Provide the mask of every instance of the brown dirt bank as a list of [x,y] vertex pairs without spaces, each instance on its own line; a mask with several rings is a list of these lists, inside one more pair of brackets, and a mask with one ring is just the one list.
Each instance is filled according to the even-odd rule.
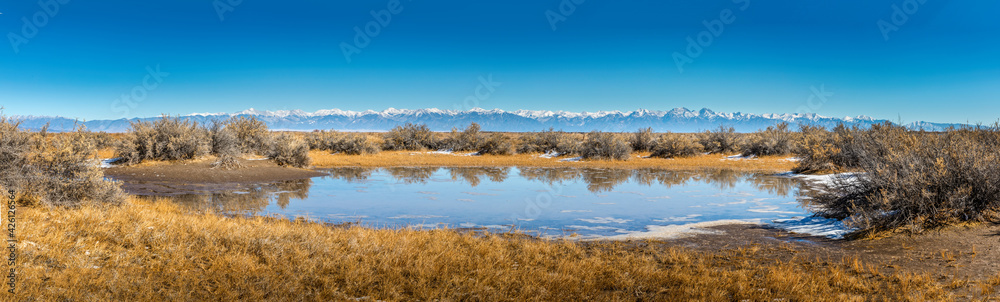
[[206,184],[239,183],[259,183],[292,180],[321,176],[326,174],[305,169],[282,167],[268,160],[239,160],[243,168],[228,170],[212,167],[212,159],[205,158],[191,161],[146,163],[128,167],[116,167],[104,169],[105,176],[128,183],[159,182],[193,183]]
[[969,227],[951,227],[915,235],[898,234],[892,237],[870,240],[836,240],[787,232],[782,230],[760,225],[729,225],[711,228],[725,232],[721,235],[704,234],[668,241],[678,246],[705,251],[716,251],[749,246],[755,246],[771,251],[770,256],[777,260],[788,261],[793,258],[837,262],[846,259],[857,259],[863,263],[873,266],[883,273],[895,273],[899,272],[929,274],[939,279],[974,280],[995,279],[1000,284],[1000,225],[984,225]]

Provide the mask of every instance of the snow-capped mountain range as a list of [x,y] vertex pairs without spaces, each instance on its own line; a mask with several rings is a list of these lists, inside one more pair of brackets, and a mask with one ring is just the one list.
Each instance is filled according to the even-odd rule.
[[[730,126],[741,132],[751,132],[782,122],[787,122],[793,126],[804,125],[815,125],[831,127],[841,124],[866,126],[888,121],[864,116],[838,118],[821,116],[814,113],[778,114],[722,113],[705,108],[697,111],[681,108],[664,111],[653,110],[580,112],[528,110],[505,111],[498,109],[488,110],[477,108],[465,111],[435,109],[437,108],[411,110],[390,108],[382,111],[350,111],[335,109],[307,112],[300,110],[261,111],[253,108],[235,113],[195,113],[180,117],[202,123],[224,119],[235,116],[252,116],[264,121],[273,129],[302,131],[321,130],[358,131],[386,131],[396,126],[408,123],[425,124],[435,131],[446,131],[456,128],[461,129],[473,122],[480,124],[485,131],[531,132],[552,129],[577,132],[586,132],[595,130],[618,132],[650,127],[659,132],[694,132],[713,129],[721,125]],[[37,129],[48,123],[50,131],[65,131],[72,130],[76,120],[60,117],[14,116],[22,121],[21,128]],[[130,122],[138,120],[153,120],[159,117],[137,119],[97,120],[82,122],[90,131],[123,132],[129,128]],[[930,130],[940,130],[957,124],[914,122],[906,126]]]

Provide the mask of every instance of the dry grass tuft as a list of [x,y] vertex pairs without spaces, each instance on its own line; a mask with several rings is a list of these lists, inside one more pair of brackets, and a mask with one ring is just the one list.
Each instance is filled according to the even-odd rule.
[[378,230],[359,227],[332,227],[310,222],[262,217],[225,217],[210,213],[190,213],[168,200],[156,202],[130,201],[126,206],[86,206],[73,209],[37,207],[24,208],[19,214],[21,228],[19,296],[44,301],[71,300],[116,300],[135,301],[158,300],[314,300],[325,301],[355,299],[388,300],[476,300],[487,301],[554,300],[753,300],[834,301],[857,300],[944,300],[952,298],[939,282],[923,275],[886,275],[859,268],[850,262],[830,263],[795,260],[788,262],[768,261],[767,250],[753,248],[716,252],[694,252],[653,241],[585,243],[561,240],[549,241],[516,234],[465,234],[447,230]]

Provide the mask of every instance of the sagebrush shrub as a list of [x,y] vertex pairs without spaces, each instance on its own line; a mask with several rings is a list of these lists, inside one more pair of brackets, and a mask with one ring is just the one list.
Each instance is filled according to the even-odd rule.
[[380,152],[383,142],[380,137],[357,133],[351,133],[340,137],[329,151],[334,152],[339,152],[350,155],[355,155],[376,154]]
[[736,133],[733,127],[720,126],[714,131],[706,131],[700,135],[699,142],[704,148],[705,152],[714,153],[728,153],[741,152],[743,147],[742,138],[742,134]]
[[757,156],[780,155],[791,154],[796,148],[794,133],[788,129],[789,124],[784,122],[774,126],[769,126],[766,130],[756,133],[749,143],[744,148],[742,155],[747,156],[753,155]]
[[699,143],[691,135],[685,134],[672,134],[668,133],[659,137],[657,146],[653,147],[651,157],[669,158],[682,157],[688,157],[698,155],[704,151],[704,147]]
[[110,203],[115,204],[124,201],[124,195],[116,183],[104,179],[103,172],[94,159],[97,149],[92,135],[81,125],[73,132],[51,135],[47,134],[45,128],[34,133],[17,129],[20,123],[0,114],[0,187],[16,191],[16,200],[24,205],[37,203],[59,206],[74,206],[84,202]]
[[240,143],[235,133],[229,125],[223,122],[214,121],[209,128],[209,134],[211,142],[211,153],[216,155],[218,159],[213,166],[225,169],[234,169],[243,167],[239,160],[242,155]]
[[627,141],[619,136],[612,133],[593,131],[587,135],[580,152],[582,157],[588,159],[601,159],[624,160],[628,159],[632,151],[631,147]]
[[478,151],[478,149],[486,138],[486,135],[482,133],[480,125],[476,123],[471,123],[466,129],[460,132],[456,129],[453,129],[446,139],[441,142],[440,146],[441,148],[456,151]]
[[305,167],[309,165],[311,161],[309,154],[309,145],[303,140],[293,135],[285,133],[275,134],[275,136],[272,140],[272,146],[268,148],[269,152],[267,156],[279,165],[284,166],[301,167]]
[[250,154],[265,155],[270,151],[269,149],[272,145],[271,141],[273,136],[266,124],[266,123],[251,116],[238,116],[232,117],[225,121],[225,127],[231,129],[239,143],[241,153]]
[[886,123],[852,134],[851,142],[855,147],[853,156],[857,156],[857,169],[864,173],[854,181],[840,183],[832,188],[830,193],[816,199],[821,215],[845,220],[850,225],[865,231],[890,231],[904,228],[918,232],[925,228],[964,222],[997,222],[1000,203],[1000,167],[995,164],[1000,161],[1000,126],[953,129],[940,133],[907,130],[903,127]]
[[579,154],[581,145],[584,137],[580,134],[568,133],[561,131],[556,131],[550,128],[550,130],[532,133],[524,133],[520,135],[520,145],[515,149],[519,153],[542,153],[555,152],[561,154]]
[[384,148],[388,150],[396,150],[419,151],[429,149],[435,149],[438,144],[434,134],[427,125],[419,125],[408,123],[404,125],[395,127],[384,135]]
[[208,132],[195,122],[174,117],[165,116],[152,122],[144,121],[132,121],[130,129],[116,149],[116,156],[120,159],[118,163],[125,164],[135,164],[147,160],[174,160],[191,159],[209,153],[211,147],[209,143]]
[[513,155],[515,150],[513,144],[509,138],[501,133],[492,133],[478,143],[480,144],[475,148],[480,155]]
[[645,151],[651,151],[655,147],[657,143],[656,138],[653,133],[652,128],[646,127],[648,128],[640,129],[631,136],[629,141],[631,146],[634,151],[644,152]]

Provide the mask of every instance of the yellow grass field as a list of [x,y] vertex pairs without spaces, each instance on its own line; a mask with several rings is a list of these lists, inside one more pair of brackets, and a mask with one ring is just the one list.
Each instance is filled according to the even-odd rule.
[[[774,255],[794,255],[794,249],[765,249],[753,246],[715,252],[695,252],[654,241],[630,242],[583,242],[539,239],[519,234],[475,234],[444,230],[388,230],[324,225],[318,223],[261,217],[226,217],[211,213],[191,213],[168,200],[146,202],[130,200],[121,206],[84,205],[76,208],[25,207],[18,210],[18,301],[132,301],[165,300],[339,301],[348,300],[427,301],[617,300],[700,301],[790,301],[953,300],[948,281],[921,275],[880,273],[879,266],[854,260],[822,261],[789,257],[790,261],[774,261]],[[980,283],[985,293],[1000,281],[964,281],[963,286]]]

